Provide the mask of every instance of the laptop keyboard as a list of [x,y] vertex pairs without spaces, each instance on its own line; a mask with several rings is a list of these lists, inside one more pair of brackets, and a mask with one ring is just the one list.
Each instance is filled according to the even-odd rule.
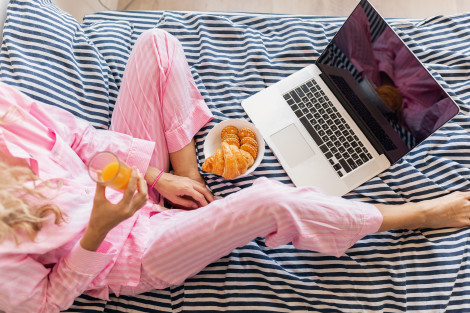
[[349,101],[354,105],[352,106],[355,110],[363,119],[384,147],[387,151],[393,150],[397,148],[393,142],[369,111],[348,84],[343,77],[335,75],[330,75],[330,77],[334,82],[341,90]]
[[340,177],[352,171],[372,158],[371,154],[367,150],[359,140],[350,127],[331,102],[320,88],[316,81],[311,80],[282,95],[329,161],[332,166]]

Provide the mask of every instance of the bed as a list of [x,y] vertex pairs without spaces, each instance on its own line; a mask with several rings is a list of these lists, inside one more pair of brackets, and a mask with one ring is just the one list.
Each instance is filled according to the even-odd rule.
[[[314,61],[343,22],[343,17],[226,13],[151,11],[103,12],[87,15],[81,24],[54,5],[51,0],[11,0],[8,7],[0,56],[0,80],[16,87],[36,99],[65,109],[99,128],[108,128],[125,65],[134,41],[146,29],[157,27],[172,33],[182,42],[196,84],[215,117],[196,137],[199,165],[204,161],[203,146],[205,136],[214,125],[228,118],[248,118],[240,103],[245,98]],[[272,249],[265,246],[263,238],[258,238],[208,266],[204,270],[181,285],[132,297],[111,297],[109,301],[98,300],[86,295],[78,297],[68,312],[341,312],[462,312],[470,310],[470,290],[469,229],[397,230],[370,235],[359,241],[339,259],[314,252],[295,250],[291,244]],[[470,105],[470,13],[451,16],[436,16],[423,20],[390,19],[390,23],[457,103],[462,112],[397,164],[350,193],[345,197],[369,202],[400,203],[433,198],[457,190],[470,189]],[[267,146],[264,161],[251,175],[228,182],[213,175],[205,176],[213,194],[224,196],[248,186],[258,177],[265,176],[291,185],[289,178]]]

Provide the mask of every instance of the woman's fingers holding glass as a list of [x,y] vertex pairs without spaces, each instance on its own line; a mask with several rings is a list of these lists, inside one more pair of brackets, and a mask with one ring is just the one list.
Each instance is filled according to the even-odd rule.
[[138,173],[137,187],[137,191],[134,196],[132,200],[132,206],[134,207],[134,211],[138,210],[139,209],[143,206],[144,206],[147,201],[149,198],[148,193],[148,189],[147,184],[142,174]]
[[138,171],[136,168],[132,168],[131,174],[126,188],[124,191],[124,194],[121,203],[123,203],[127,205],[130,204],[131,201],[137,188],[138,174],[139,176]]
[[148,192],[145,180],[136,168],[133,168],[130,177],[129,182],[126,189],[125,189],[123,197],[120,203],[125,207],[123,209],[127,210],[127,213],[131,216],[139,209],[145,204],[148,199]]

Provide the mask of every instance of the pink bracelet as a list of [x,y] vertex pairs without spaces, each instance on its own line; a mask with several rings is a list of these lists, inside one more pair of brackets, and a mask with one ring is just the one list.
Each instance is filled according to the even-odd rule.
[[154,181],[151,186],[151,189],[153,189],[156,183],[159,179],[163,173],[165,171],[163,170],[162,169],[160,173],[159,173]]

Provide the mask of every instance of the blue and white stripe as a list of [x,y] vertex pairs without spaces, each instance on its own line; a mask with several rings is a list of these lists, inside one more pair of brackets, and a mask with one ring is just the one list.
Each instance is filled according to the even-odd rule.
[[[216,118],[197,134],[198,159],[203,162],[202,147],[205,135],[217,123],[228,118],[248,118],[239,104],[245,98],[314,61],[341,25],[345,18],[260,14],[185,12],[104,12],[87,16],[81,26],[43,0],[44,8],[35,1],[12,1],[0,58],[0,80],[19,86],[33,97],[65,108],[100,127],[107,127],[124,67],[132,45],[140,33],[151,27],[159,27],[175,35],[182,43],[196,83]],[[443,229],[426,230],[392,231],[369,236],[361,240],[339,259],[312,252],[295,250],[290,244],[274,249],[266,248],[261,237],[212,264],[182,285],[133,297],[114,297],[106,303],[84,296],[77,299],[70,312],[177,312],[214,311],[251,312],[462,312],[470,309],[470,265],[467,240],[470,230]],[[346,197],[370,202],[399,203],[433,198],[451,191],[470,189],[470,124],[468,103],[470,98],[470,14],[439,16],[422,21],[390,20],[395,29],[458,103],[463,112],[402,160],[383,173],[352,192]],[[265,158],[253,175],[228,182],[211,175],[206,176],[214,194],[223,196],[250,185],[255,178],[264,175],[290,184],[289,179],[268,146]]]

